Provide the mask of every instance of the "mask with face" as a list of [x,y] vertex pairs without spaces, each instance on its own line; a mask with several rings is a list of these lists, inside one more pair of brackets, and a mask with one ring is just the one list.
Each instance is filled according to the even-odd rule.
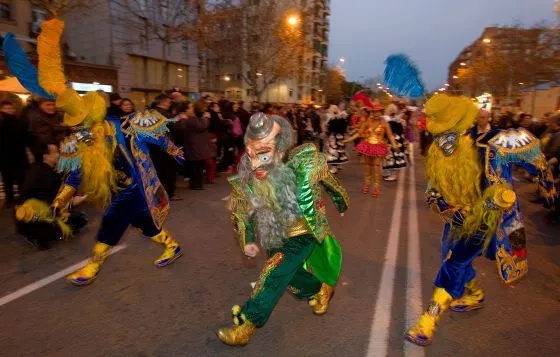
[[434,137],[434,141],[439,148],[443,151],[446,156],[451,156],[456,149],[458,145],[458,140],[460,136],[457,132],[446,132],[441,134]]

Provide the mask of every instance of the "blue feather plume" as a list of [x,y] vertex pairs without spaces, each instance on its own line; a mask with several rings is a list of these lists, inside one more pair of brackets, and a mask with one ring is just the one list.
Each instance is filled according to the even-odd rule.
[[55,97],[48,93],[39,85],[37,69],[32,64],[25,53],[22,47],[17,42],[13,33],[7,33],[4,38],[3,45],[3,50],[6,62],[10,71],[28,91],[35,95],[46,98],[55,99]]
[[416,66],[405,54],[390,55],[385,61],[384,84],[394,93],[400,96],[406,96],[416,98],[421,97],[425,92],[425,88],[420,76],[420,72]]

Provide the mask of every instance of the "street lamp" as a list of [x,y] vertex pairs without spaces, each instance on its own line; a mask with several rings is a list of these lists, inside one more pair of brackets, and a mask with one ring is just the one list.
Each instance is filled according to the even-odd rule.
[[484,38],[483,41],[484,42],[482,43],[489,44],[493,41],[489,38]]
[[293,15],[288,17],[287,21],[290,26],[294,26],[298,24],[299,22],[299,18],[297,16]]
[[226,75],[225,77],[224,75],[224,80],[226,81],[230,81],[231,80],[230,76]]
[[524,83],[522,82],[517,83],[520,85],[524,85]]
[[461,62],[460,65],[462,66],[466,66],[468,65],[464,62]]
[[458,79],[459,77],[456,75],[453,76],[454,79]]
[[445,87],[449,87],[450,85],[451,84],[447,83],[446,82]]
[[339,61],[342,65],[345,61],[345,57],[344,59],[343,57],[339,59]]
[[259,76],[263,76],[263,73],[259,72],[256,72],[256,75]]

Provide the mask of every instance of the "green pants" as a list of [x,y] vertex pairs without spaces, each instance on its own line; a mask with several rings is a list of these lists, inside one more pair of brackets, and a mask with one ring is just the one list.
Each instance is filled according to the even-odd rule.
[[251,297],[242,308],[242,312],[248,321],[259,327],[265,324],[282,294],[287,289],[300,299],[308,299],[320,291],[321,286],[321,282],[312,274],[303,268],[303,264],[313,251],[316,246],[316,241],[312,235],[304,235],[288,239],[281,248],[273,249],[268,252],[269,259],[267,260],[253,291]]

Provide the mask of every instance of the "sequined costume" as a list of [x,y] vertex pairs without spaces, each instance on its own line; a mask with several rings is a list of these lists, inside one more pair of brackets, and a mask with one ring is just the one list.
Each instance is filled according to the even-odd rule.
[[365,194],[369,193],[371,185],[373,184],[372,196],[377,197],[380,193],[379,185],[380,186],[382,171],[382,162],[389,152],[389,146],[386,140],[388,138],[392,147],[398,150],[396,142],[389,126],[381,117],[381,113],[384,108],[380,105],[371,103],[371,105],[362,107],[362,111],[364,111],[367,118],[362,121],[357,132],[349,138],[344,141],[349,142],[359,138],[363,139],[356,145],[355,150],[364,156],[364,185],[362,191]]
[[526,275],[528,270],[525,232],[518,201],[514,192],[513,165],[522,167],[537,179],[540,190],[551,200],[555,195],[552,178],[545,159],[540,150],[538,140],[524,129],[493,130],[479,137],[464,133],[472,124],[478,112],[476,107],[468,98],[439,95],[426,102],[426,112],[428,116],[428,130],[435,135],[434,142],[429,152],[427,164],[428,181],[427,203],[445,222],[442,238],[442,264],[435,280],[436,288],[429,307],[417,323],[407,334],[407,340],[422,346],[431,343],[437,321],[447,308],[457,312],[469,311],[483,307],[484,293],[475,279],[476,274],[472,262],[481,255],[496,261],[499,276],[507,284],[514,282]]
[[[329,171],[325,158],[313,144],[305,144],[291,151],[286,166],[288,171],[293,178],[296,192],[292,193],[297,206],[295,213],[281,240],[282,243],[272,248],[267,248],[268,258],[249,299],[243,306],[234,306],[233,311],[235,327],[222,329],[217,334],[224,343],[231,345],[244,345],[249,341],[255,327],[263,326],[267,321],[278,300],[287,288],[299,299],[308,300],[315,314],[323,314],[327,312],[329,301],[331,297],[341,269],[341,248],[330,230],[326,215],[325,204],[321,197],[321,188],[328,193],[338,211],[343,213],[348,207],[348,196],[343,186]],[[232,186],[230,197],[231,218],[242,249],[263,239],[259,225],[258,212],[254,210],[251,195],[255,194],[255,180],[246,185],[241,177],[233,177],[228,180]],[[255,122],[252,117],[248,133]],[[276,122],[284,120],[276,116]],[[248,147],[251,154],[251,143]]]
[[[182,163],[182,152],[168,139],[167,132],[166,119],[156,111],[150,111],[143,113],[133,114],[122,121],[118,119],[107,119],[105,123],[110,127],[110,134],[106,138],[107,142],[114,150],[112,162],[118,187],[114,192],[110,203],[103,216],[97,239],[96,247],[102,249],[106,254],[97,258],[95,249],[92,261],[102,262],[109,249],[117,244],[129,226],[139,228],[143,235],[166,246],[166,252],[154,262],[157,267],[167,266],[183,254],[182,248],[178,244],[163,227],[169,211],[169,200],[166,192],[158,178],[149,156],[148,144],[157,146]],[[66,172],[67,176],[60,193],[78,190],[83,176],[88,174],[77,158],[80,158],[79,146],[80,138],[75,134],[62,143],[63,158],[59,161],[59,170]],[[84,285],[90,283],[96,277],[99,266],[96,262],[93,270],[90,264],[68,277],[69,281],[75,285]],[[63,200],[64,196],[57,198]]]
[[157,267],[166,266],[182,255],[182,249],[163,227],[169,209],[168,198],[157,177],[148,153],[147,143],[160,146],[179,161],[183,161],[182,152],[166,138],[167,126],[166,119],[155,112],[140,113],[128,118],[122,124],[118,118],[104,119],[107,112],[105,99],[98,92],[90,92],[82,96],[66,85],[60,45],[64,27],[62,20],[56,18],[43,22],[37,44],[39,59],[38,71],[32,66],[22,50],[13,45],[8,56],[16,74],[32,93],[56,100],[57,109],[64,113],[64,123],[72,129],[72,134],[60,144],[60,158],[57,169],[65,174],[64,182],[52,203],[51,211],[55,217],[64,217],[75,193],[79,190],[88,196],[88,200],[106,211],[93,250],[93,256],[84,267],[67,278],[74,285],[85,285],[93,282],[111,247],[117,244],[129,225],[137,227],[152,240],[165,246],[164,254],[154,262]]

